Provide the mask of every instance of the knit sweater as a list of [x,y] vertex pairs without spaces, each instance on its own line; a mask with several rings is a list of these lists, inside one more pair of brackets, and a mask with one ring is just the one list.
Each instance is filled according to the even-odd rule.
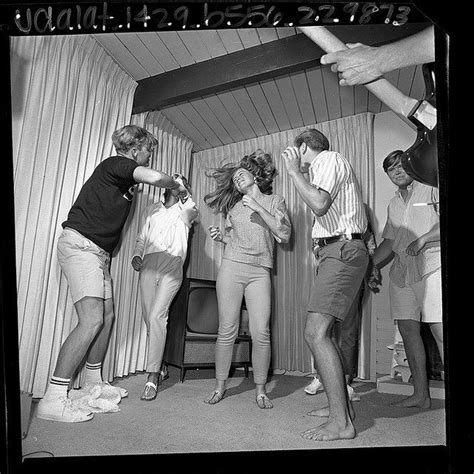
[[253,265],[273,268],[274,238],[279,242],[284,242],[288,241],[291,230],[286,205],[283,197],[275,194],[270,195],[264,195],[259,202],[268,212],[278,219],[280,228],[283,232],[284,238],[280,239],[275,235],[271,231],[259,214],[248,207],[244,206],[242,201],[237,202],[229,212],[226,221],[225,233],[229,239],[224,252],[223,258]]

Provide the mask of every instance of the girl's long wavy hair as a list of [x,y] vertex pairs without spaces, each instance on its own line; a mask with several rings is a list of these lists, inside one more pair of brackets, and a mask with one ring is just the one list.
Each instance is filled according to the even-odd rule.
[[223,213],[225,217],[235,204],[242,199],[242,195],[236,188],[232,180],[234,174],[237,169],[242,168],[250,172],[255,178],[256,183],[263,194],[272,194],[273,188],[272,186],[274,178],[278,173],[273,163],[271,155],[259,149],[251,154],[243,157],[238,164],[232,163],[228,163],[219,168],[213,168],[206,171],[206,176],[213,177],[216,181],[217,186],[215,190],[204,197],[204,202],[217,213]]

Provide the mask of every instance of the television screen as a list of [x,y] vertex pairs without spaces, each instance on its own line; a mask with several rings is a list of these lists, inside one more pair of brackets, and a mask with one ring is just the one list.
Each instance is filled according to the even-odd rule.
[[189,332],[206,334],[217,334],[218,330],[218,315],[216,291],[213,286],[202,286],[194,284],[197,286],[190,285],[188,299],[188,306],[187,329]]

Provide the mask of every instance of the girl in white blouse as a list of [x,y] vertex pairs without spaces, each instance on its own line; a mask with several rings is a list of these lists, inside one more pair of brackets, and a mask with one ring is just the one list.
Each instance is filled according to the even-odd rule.
[[168,376],[161,368],[163,354],[166,341],[169,307],[174,297],[182,284],[183,274],[183,264],[186,258],[189,232],[191,227],[198,217],[198,211],[194,202],[191,197],[191,191],[186,179],[183,175],[173,174],[176,180],[182,182],[188,191],[185,195],[173,190],[166,190],[164,194],[164,202],[153,203],[145,209],[142,229],[137,238],[131,263],[133,268],[140,273],[139,283],[141,296],[143,317],[147,328],[147,335],[149,339],[146,370],[149,375],[140,399],[147,401],[156,399],[158,383]]
[[272,193],[272,182],[277,172],[273,164],[271,156],[260,149],[248,156],[246,156],[237,164],[230,164],[212,171],[210,175],[216,179],[217,188],[214,192],[207,195],[204,200],[208,206],[226,217],[226,228],[223,235],[218,227],[211,226],[210,235],[212,239],[226,245],[216,283],[219,318],[218,338],[216,344],[216,378],[214,391],[204,401],[209,404],[218,403],[223,397],[231,363],[234,343],[238,334],[241,305],[244,295],[249,318],[249,326],[252,339],[252,363],[254,380],[256,387],[256,403],[261,408],[272,408],[273,405],[266,393],[265,387],[270,361],[271,272],[273,265],[274,241],[285,244],[289,240],[291,228],[284,198]]

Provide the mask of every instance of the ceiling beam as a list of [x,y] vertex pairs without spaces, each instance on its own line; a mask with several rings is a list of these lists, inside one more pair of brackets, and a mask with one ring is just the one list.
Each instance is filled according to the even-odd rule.
[[[139,81],[135,93],[132,113],[139,113],[151,110],[155,110],[208,95],[243,86],[267,79],[312,68],[320,65],[320,57],[325,53],[304,34],[299,34],[253,47],[153,76]],[[389,27],[385,25],[337,26],[328,28],[344,43],[360,42],[369,45],[378,45],[396,40],[415,33],[426,27],[426,24],[407,24],[400,27]]]

